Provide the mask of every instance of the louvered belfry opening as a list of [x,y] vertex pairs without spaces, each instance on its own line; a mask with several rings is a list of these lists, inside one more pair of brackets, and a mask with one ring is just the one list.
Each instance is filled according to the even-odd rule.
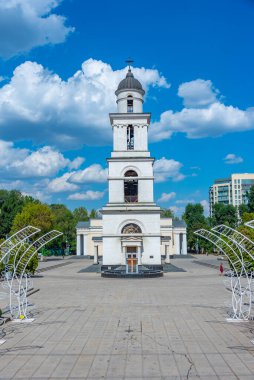
[[128,125],[127,130],[127,150],[134,150],[134,127],[132,125]]
[[137,203],[138,201],[138,180],[134,177],[137,177],[138,176],[136,172],[133,170],[129,170],[125,173],[124,188],[124,197],[125,203]]

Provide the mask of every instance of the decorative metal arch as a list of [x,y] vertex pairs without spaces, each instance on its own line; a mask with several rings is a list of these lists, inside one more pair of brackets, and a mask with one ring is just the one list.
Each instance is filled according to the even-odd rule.
[[251,310],[252,292],[252,276],[249,275],[245,267],[242,253],[241,249],[238,244],[230,240],[226,241],[214,232],[203,229],[195,232],[195,234],[199,236],[204,238],[212,243],[224,253],[230,263],[231,269],[227,274],[229,281],[225,280],[225,286],[230,285],[232,293],[232,299],[231,297],[233,312],[232,319],[241,320],[245,320],[249,319]]
[[41,231],[37,228],[32,226],[26,226],[26,227],[20,230],[5,240],[0,246],[0,252],[4,253],[1,255],[0,259],[0,263],[3,262],[8,261],[12,251],[17,247],[24,243],[27,240],[35,234]]
[[240,232],[228,226],[222,225],[221,225],[214,227],[212,230],[228,239],[238,246],[241,251],[243,250],[253,261],[254,259],[254,242]]
[[[27,302],[27,293],[29,284],[28,277],[29,277],[26,273],[26,269],[28,265],[32,259],[38,252],[41,248],[51,241],[58,237],[62,235],[62,233],[56,230],[52,230],[39,238],[31,244],[28,247],[23,253],[15,265],[11,281],[10,288],[10,310],[12,317],[18,311],[18,316],[22,315],[26,318]],[[13,297],[14,295],[19,307],[13,306]],[[16,281],[16,286],[14,285]]]
[[[29,242],[29,238],[41,230],[32,226],[27,226],[10,237],[5,242],[0,245],[0,249],[3,253],[2,257],[0,257],[0,263],[3,262],[8,269],[8,277],[4,271],[4,280],[2,284],[3,288],[9,289],[10,310],[12,317],[19,318],[26,318],[27,314],[27,292],[32,283],[26,271],[28,265],[34,256],[43,246],[61,235],[61,232],[54,230],[44,235],[33,242]],[[9,262],[13,257],[13,263]],[[23,247],[24,252],[20,251]],[[6,294],[0,294],[1,297]]]
[[250,221],[245,223],[245,225],[253,229],[254,229],[254,220],[252,220]]
[[[195,234],[207,239],[220,249],[225,255],[230,263],[231,269],[227,274],[230,278],[230,284],[232,293],[232,297],[233,319],[238,319],[248,320],[251,312],[253,289],[253,273],[249,267],[249,262],[246,258],[246,255],[250,257],[253,261],[253,256],[252,252],[254,248],[254,243],[244,235],[230,227],[223,225],[213,227],[212,231],[202,230],[196,231]],[[226,280],[224,285],[228,285],[228,281]]]

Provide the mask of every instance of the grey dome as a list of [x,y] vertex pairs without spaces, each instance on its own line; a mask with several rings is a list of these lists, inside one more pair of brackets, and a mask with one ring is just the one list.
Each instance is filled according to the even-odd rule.
[[145,92],[142,87],[141,83],[136,79],[130,69],[129,69],[125,79],[122,80],[119,84],[117,89],[115,93],[117,96],[120,91],[129,90],[135,90],[139,92],[143,95],[145,94]]

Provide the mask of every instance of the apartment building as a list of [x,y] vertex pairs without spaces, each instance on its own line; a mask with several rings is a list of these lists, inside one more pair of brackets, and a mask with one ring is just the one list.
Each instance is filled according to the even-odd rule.
[[250,187],[254,185],[254,174],[250,173],[245,173],[243,174],[232,174],[230,178],[216,179],[212,185],[209,190],[209,194],[210,216],[212,213],[213,205],[217,203],[231,204],[235,206],[239,206],[239,205],[247,203],[247,197],[246,195],[250,188]]

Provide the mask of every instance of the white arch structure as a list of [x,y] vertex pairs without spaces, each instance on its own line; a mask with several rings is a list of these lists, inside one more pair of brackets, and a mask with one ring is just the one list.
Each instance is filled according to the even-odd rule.
[[32,226],[26,226],[26,227],[20,230],[5,240],[0,246],[0,251],[2,254],[0,257],[0,263],[3,262],[9,261],[9,257],[12,253],[16,253],[15,252],[14,250],[35,234],[39,232],[41,230],[37,228]]
[[[233,311],[232,320],[246,320],[250,319],[253,294],[253,276],[254,274],[252,265],[250,264],[250,260],[254,262],[254,242],[238,231],[237,231],[230,227],[224,225],[220,225],[213,228],[212,231],[204,230],[199,230],[194,233],[208,240],[220,249],[226,256],[230,264],[231,269],[227,274],[230,278],[230,283],[232,294],[232,307]],[[225,282],[227,286],[227,281],[225,281]]]
[[250,221],[245,223],[245,225],[253,229],[254,229],[254,220],[252,220]]
[[[47,233],[33,242],[29,242],[29,238],[36,233],[41,231],[40,229],[30,226],[28,226],[13,235],[4,242],[0,247],[0,249],[4,249],[4,253],[1,258],[0,263],[3,261],[10,272],[11,276],[5,276],[4,278],[3,287],[9,289],[9,298],[10,312],[12,317],[18,319],[23,318],[27,318],[27,292],[32,283],[26,271],[27,267],[32,259],[42,247],[62,234],[61,232],[54,230]],[[9,262],[13,256],[13,263]],[[22,253],[22,247],[24,251]]]

